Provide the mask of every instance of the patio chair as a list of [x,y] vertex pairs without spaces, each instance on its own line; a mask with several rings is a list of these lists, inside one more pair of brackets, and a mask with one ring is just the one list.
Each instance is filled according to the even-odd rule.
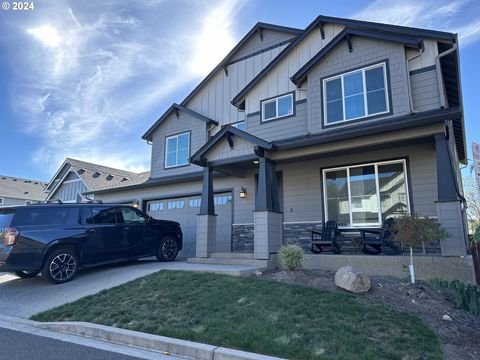
[[[392,240],[392,230],[395,223],[394,218],[387,218],[384,222],[381,228],[377,231],[372,231],[366,230],[362,231],[362,236],[363,252],[367,254],[378,254],[382,253],[389,255],[397,255],[403,252],[401,245]],[[371,236],[366,235],[371,233]]]
[[312,230],[311,235],[311,249],[312,253],[318,254],[323,252],[325,247],[330,248],[332,252],[337,254],[341,253],[341,247],[337,241],[337,237],[339,234],[337,223],[331,220],[326,222],[322,227],[321,232]]

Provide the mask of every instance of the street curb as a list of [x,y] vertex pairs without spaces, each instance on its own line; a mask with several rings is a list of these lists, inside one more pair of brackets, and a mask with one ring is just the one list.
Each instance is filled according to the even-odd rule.
[[30,324],[40,328],[54,331],[67,333],[110,342],[122,345],[132,346],[144,349],[157,351],[167,355],[173,355],[192,359],[205,360],[286,360],[281,358],[237,350],[184,340],[123,329],[101,325],[85,322],[35,322],[31,321]]

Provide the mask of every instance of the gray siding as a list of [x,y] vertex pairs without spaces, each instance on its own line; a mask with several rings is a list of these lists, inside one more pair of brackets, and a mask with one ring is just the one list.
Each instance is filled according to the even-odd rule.
[[440,97],[437,78],[437,73],[435,69],[428,71],[410,75],[410,80],[413,104],[415,111],[425,111],[440,108]]
[[189,165],[180,167],[165,169],[165,139],[169,136],[190,131],[190,156],[194,154],[199,148],[205,144],[206,140],[206,128],[207,126],[205,122],[179,110],[179,118],[173,112],[157,129],[153,135],[151,166],[151,177],[154,178],[163,176],[176,175],[191,172],[200,171],[202,168],[195,165]]
[[81,180],[74,174],[70,173],[66,179],[75,180],[71,182],[66,183],[62,183],[54,192],[50,198],[50,199],[54,200],[58,199],[62,201],[76,201],[77,194],[81,194],[80,195],[89,190]]
[[291,117],[263,122],[261,122],[261,114],[258,113],[253,116],[248,116],[246,121],[247,131],[259,137],[268,141],[283,139],[291,137],[305,135],[307,132],[307,104],[305,102],[295,105],[295,116]]
[[[392,115],[386,115],[385,118],[404,115],[410,112],[407,77],[406,73],[405,54],[404,46],[400,44],[395,43],[364,38],[354,37],[352,41],[353,50],[350,54],[346,41],[340,43],[313,68],[308,75],[308,100],[307,105],[308,128],[310,132],[318,132],[322,131],[323,117],[322,80],[324,78],[361,67],[380,62],[387,59],[389,72],[387,73],[388,83],[391,94],[391,99],[390,108],[393,113]],[[343,125],[339,125],[339,127],[348,126],[348,121]]]
[[257,34],[250,38],[243,46],[235,55],[232,60],[233,61],[237,59],[251,54],[277,44],[293,38],[295,35],[290,33],[286,33],[267,29],[263,29],[263,40],[261,40],[259,35]]
[[226,159],[234,158],[239,156],[250,155],[254,155],[254,144],[242,138],[238,137],[233,137],[233,147],[232,149],[225,138],[208,152],[208,161],[212,161]]
[[0,199],[3,199],[3,201],[0,205],[0,209],[2,207],[20,205],[25,205],[25,202],[28,201],[35,202],[39,200],[33,200],[21,199],[6,197],[0,196]]

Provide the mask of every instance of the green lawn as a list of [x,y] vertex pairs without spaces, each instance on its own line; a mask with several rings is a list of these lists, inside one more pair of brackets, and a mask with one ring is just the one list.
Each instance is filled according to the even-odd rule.
[[162,271],[35,316],[31,319],[42,321],[86,321],[156,334],[295,359],[404,359],[439,359],[443,358],[440,343],[433,331],[417,318],[382,305],[366,305],[352,296],[254,278],[243,278],[188,272]]

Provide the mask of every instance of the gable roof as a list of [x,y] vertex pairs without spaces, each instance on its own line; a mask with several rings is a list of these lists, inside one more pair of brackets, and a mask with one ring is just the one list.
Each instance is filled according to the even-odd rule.
[[346,27],[314,56],[290,78],[293,83],[299,86],[304,82],[310,69],[314,66],[325,56],[343,40],[347,39],[352,36],[360,36],[375,39],[397,42],[417,49],[423,47],[423,40],[418,37],[397,35],[389,32],[383,31],[359,29]]
[[226,125],[195,153],[191,157],[191,162],[195,164],[201,164],[203,156],[221,140],[226,137],[230,135],[237,136],[258,146],[267,150],[271,150],[275,147],[271,143],[249,133],[236,128],[229,125]]
[[170,106],[170,107],[147,131],[141,138],[151,142],[153,133],[160,124],[174,111],[182,111],[192,116],[209,124],[213,124],[218,126],[218,122],[205,116],[183,106],[175,103]]
[[447,41],[455,41],[455,34],[440,31],[393,25],[364,21],[341,18],[320,15],[300,34],[282,51],[253,79],[232,99],[232,105],[239,107],[245,98],[246,94],[262,79],[283,59],[308,35],[318,27],[326,23],[332,23],[347,26],[345,27],[371,30],[380,33],[387,32],[393,35],[398,35],[403,36],[432,38]]
[[[47,188],[54,184],[54,187],[52,188],[48,197],[52,196],[61,184],[64,177],[70,172],[74,172],[81,180],[90,191],[111,188],[115,188],[139,184],[148,180],[150,173],[148,172],[137,173],[96,164],[74,159],[67,158],[48,185]],[[58,180],[56,184],[54,180]]]
[[40,201],[45,199],[46,195],[43,191],[46,185],[46,183],[36,180],[25,179],[21,178],[2,175],[0,175],[0,197],[13,198],[17,199],[32,200]]

